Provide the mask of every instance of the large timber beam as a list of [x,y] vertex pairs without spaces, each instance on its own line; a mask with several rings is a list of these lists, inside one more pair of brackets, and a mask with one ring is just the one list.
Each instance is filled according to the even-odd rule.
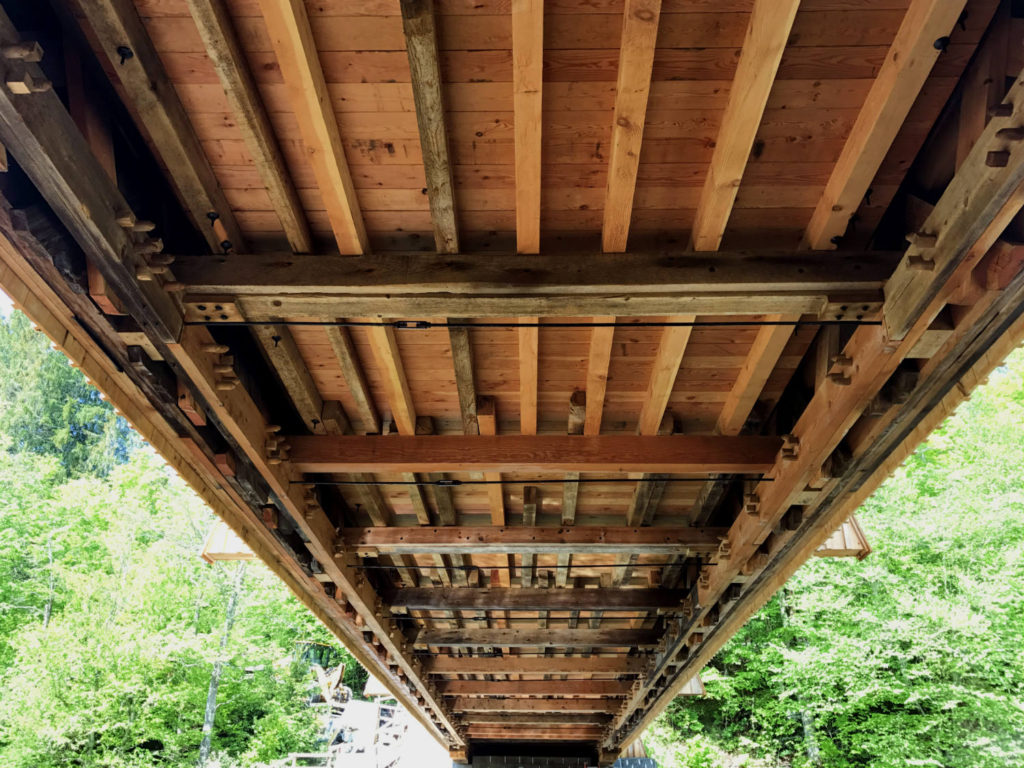
[[[593,712],[604,713],[612,710],[620,704],[619,700],[589,699],[509,699],[474,697],[463,697],[452,700],[451,708],[457,712],[581,712]],[[524,738],[529,738],[528,733]]]
[[453,680],[437,682],[439,693],[446,696],[510,696],[519,697],[542,696],[569,696],[612,697],[625,696],[630,690],[632,683],[628,681],[614,680],[578,680],[568,681],[562,680],[498,681]]
[[517,252],[527,254],[538,254],[540,247],[540,225],[542,182],[541,172],[542,96],[543,79],[544,19],[544,0],[518,0],[512,4],[513,85],[515,160],[515,191]]
[[721,243],[783,54],[801,0],[756,0],[752,9],[736,72],[730,88],[729,98],[715,144],[712,159],[698,203],[691,235],[691,245],[697,251],[716,251]]
[[[180,200],[215,253],[232,248],[237,252],[245,249],[244,238],[183,106],[135,7],[130,0],[88,0],[77,5],[119,81],[126,101],[163,162]],[[131,52],[131,56],[123,55],[126,48]]]
[[368,246],[364,222],[344,151],[342,140],[305,6],[302,0],[260,0],[260,5],[283,78],[286,83],[305,148],[341,254],[364,254]]
[[[542,610],[549,611],[572,610],[609,610],[632,611],[677,609],[687,594],[684,590],[666,589],[584,589],[562,590],[542,589],[465,588],[461,589],[449,588],[437,589],[418,588],[398,590],[387,596],[389,604],[394,608],[402,607],[414,610]],[[707,542],[710,546],[713,540],[709,537]]]
[[560,254],[555,269],[549,255],[488,255],[378,254],[356,257],[321,255],[255,254],[240,256],[176,256],[175,275],[186,287],[186,304],[195,320],[218,317],[211,307],[234,301],[249,319],[270,319],[293,315],[330,319],[361,316],[440,317],[579,316],[796,313],[833,318],[844,304],[859,309],[848,317],[877,311],[881,287],[896,267],[900,255],[883,252],[816,253],[750,252],[721,252],[713,254],[652,251],[611,255],[588,253]]
[[436,28],[432,0],[401,0],[400,4],[406,43],[429,201],[437,252],[452,253],[459,251],[454,188],[449,151]]
[[[594,554],[608,553],[683,554],[688,551],[701,552],[717,548],[725,529],[713,528],[621,527],[571,526],[559,528],[463,526],[425,527],[402,526],[395,527],[347,528],[340,534],[345,550],[361,554],[394,554],[527,552],[533,554],[555,554],[563,552]],[[529,594],[533,590],[513,590]],[[584,605],[588,598],[581,597]]]
[[644,656],[604,656],[593,655],[586,657],[540,657],[518,656],[514,657],[460,656],[433,656],[423,661],[423,668],[426,674],[435,675],[458,674],[548,674],[629,675],[638,674],[644,670],[647,660]]
[[420,646],[465,647],[496,646],[503,647],[605,647],[648,648],[655,647],[661,638],[660,630],[608,629],[567,629],[563,628],[542,630],[533,627],[529,628],[436,630],[422,630],[414,642]]
[[857,211],[872,181],[944,47],[939,42],[949,35],[964,9],[967,0],[913,0],[906,12],[903,22],[864,103],[805,232],[804,243],[808,248],[827,249],[833,245],[835,239],[844,235],[851,216]]
[[521,726],[541,725],[550,723],[555,724],[605,724],[611,716],[603,713],[589,713],[513,712],[509,713],[491,712],[467,712],[462,715],[461,719],[468,724],[503,724]]
[[312,240],[304,211],[275,135],[274,130],[237,36],[225,0],[188,0],[189,7],[210,58],[220,79],[232,111],[232,119],[237,122],[251,156],[293,250],[300,253],[312,251]]
[[648,472],[690,474],[719,473],[764,473],[772,468],[782,443],[779,438],[756,436],[732,437],[679,435],[663,436],[624,435],[574,436],[565,435],[425,436],[404,434],[396,436],[291,436],[285,439],[291,447],[291,462],[299,471],[311,473],[351,472],[567,472]]

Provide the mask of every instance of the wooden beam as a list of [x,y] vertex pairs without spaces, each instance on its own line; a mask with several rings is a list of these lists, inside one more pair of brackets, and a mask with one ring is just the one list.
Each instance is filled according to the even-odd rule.
[[[167,341],[175,339],[181,331],[183,319],[176,302],[156,281],[138,281],[135,274],[145,261],[135,253],[135,237],[119,225],[118,217],[130,211],[129,205],[110,179],[53,89],[25,96],[12,95],[7,88],[0,88],[0,141],[10,152],[46,201],[101,273],[105,281],[125,304],[125,309],[141,327],[148,328],[152,338]],[[0,8],[0,40],[13,42],[21,40],[18,32]],[[35,63],[24,63],[25,70],[42,82],[46,78]]]
[[517,697],[540,696],[578,696],[613,697],[626,695],[630,690],[631,682],[614,680],[584,680],[496,681],[452,680],[437,682],[437,688],[442,695],[455,696],[513,696]]
[[461,327],[450,327],[448,330],[456,387],[458,394],[464,435],[480,435],[477,412],[477,397],[475,384],[472,348],[469,329]]
[[942,51],[936,41],[949,35],[965,6],[967,0],[913,0],[858,116],[804,234],[804,246],[814,249],[826,249],[833,246],[834,239],[844,235],[850,218],[858,209],[870,184]]
[[596,741],[602,734],[602,727],[588,727],[576,725],[568,729],[561,729],[550,727],[538,727],[535,731],[527,731],[522,728],[507,728],[499,726],[478,725],[467,728],[467,737],[475,742],[491,740],[505,742],[517,742],[531,743],[535,741],[556,741],[563,742]]
[[314,248],[304,210],[295,188],[258,89],[248,66],[245,54],[238,40],[230,14],[223,0],[186,0],[210,59],[219,77],[231,109],[231,115],[239,129],[291,247],[295,252],[308,253]]
[[394,329],[389,326],[375,326],[368,329],[368,336],[377,368],[382,378],[392,416],[401,435],[412,436],[416,434],[416,412],[406,377]]
[[[660,554],[673,555],[717,550],[724,529],[702,528],[633,527],[609,528],[590,526],[574,526],[566,528],[533,528],[470,526],[414,527],[396,527],[346,528],[339,537],[346,550],[361,554],[424,554],[453,552],[463,554],[480,553],[527,552],[535,554],[555,554],[565,551],[581,554],[629,553],[642,551],[646,554]],[[581,597],[585,605],[589,598]]]
[[[506,516],[504,500],[504,491],[502,485],[494,483],[501,480],[501,474],[496,472],[484,472],[483,477],[492,484],[486,486],[487,490],[492,525],[501,526],[506,523]],[[496,405],[494,398],[488,397],[479,399],[477,409],[479,433],[486,436],[493,436],[497,434]],[[508,573],[506,570],[502,576],[503,580],[508,581]]]
[[661,632],[656,630],[610,629],[549,629],[541,632],[535,628],[475,629],[453,630],[422,630],[414,642],[418,645],[424,646],[457,647],[496,646],[513,648],[542,646],[559,647],[615,647],[646,648],[655,647],[661,638]]
[[534,254],[540,251],[541,159],[543,60],[544,38],[543,34],[544,0],[515,0],[511,7],[514,124],[515,136],[515,181],[517,253]]
[[[518,328],[518,339],[520,398],[520,432],[524,435],[537,435],[537,414],[539,347],[539,327],[526,325]],[[524,317],[519,320],[526,323],[537,323],[538,317]]]
[[455,674],[504,674],[508,673],[531,674],[594,674],[623,675],[637,674],[645,667],[647,660],[642,656],[631,656],[549,657],[537,657],[519,656],[511,658],[474,656],[466,657],[436,655],[423,659],[424,674],[436,675]]
[[311,165],[339,249],[342,254],[360,254],[367,250],[368,242],[358,200],[346,159],[340,133],[318,54],[318,48],[311,30],[305,4],[300,0],[258,0],[293,108],[308,159]]
[[[656,435],[663,421],[685,350],[693,330],[691,326],[664,327],[656,357],[650,375],[646,396],[643,403],[637,429],[638,435]],[[669,321],[680,322],[693,322],[697,318],[692,315],[669,316]]]
[[[466,472],[481,471],[504,472],[651,472],[681,474],[727,473],[762,473],[772,469],[781,442],[779,438],[763,436],[734,437],[678,435],[661,436],[609,435],[594,436],[540,435],[460,436],[455,435],[421,436],[403,434],[399,436],[293,436],[286,438],[291,446],[292,463],[303,472]],[[399,430],[406,432],[400,420]]]
[[[451,703],[452,710],[458,712],[472,711],[495,712],[612,712],[622,704],[618,700],[584,699],[550,699],[532,700],[464,697],[454,699]],[[524,738],[530,738],[530,734],[524,734]]]
[[543,610],[551,611],[572,610],[596,610],[625,611],[664,610],[678,609],[686,595],[686,591],[670,589],[574,589],[570,590],[481,588],[454,589],[400,589],[386,596],[392,608],[402,607],[412,610],[509,610],[520,611]]
[[425,173],[436,248],[439,253],[456,253],[459,249],[455,199],[447,132],[433,0],[401,0],[400,4]]
[[[587,408],[583,434],[596,435],[600,433],[602,420],[615,327],[608,325],[598,325],[592,330],[588,355],[586,386]],[[595,323],[615,323],[615,316],[600,316],[593,319]]]
[[356,408],[364,433],[381,433],[381,421],[379,416],[352,341],[349,328],[341,326],[330,326],[325,329],[331,346],[338,360],[348,390],[356,404]]
[[540,712],[534,713],[526,712],[506,713],[492,712],[488,713],[476,712],[464,713],[461,719],[468,724],[493,724],[528,725],[551,723],[566,724],[605,724],[611,716],[603,713],[562,713]]
[[799,5],[800,0],[755,0],[734,77],[730,88],[729,97],[715,144],[711,162],[698,203],[691,235],[691,246],[698,251],[716,251],[720,246],[743,176]]
[[[182,204],[214,252],[222,252],[225,239],[236,252],[246,250],[244,238],[195,132],[136,9],[130,0],[92,0],[76,4],[121,84],[124,97],[161,160]],[[134,55],[123,60],[118,51],[126,46]],[[217,214],[216,222],[211,226],[210,214]]]
[[324,402],[288,327],[283,325],[257,325],[252,327],[253,334],[259,343],[265,358],[280,380],[306,427],[311,432],[324,434],[323,413]]
[[624,9],[617,78],[615,106],[602,231],[602,249],[606,252],[621,252],[626,250],[653,66],[662,0],[626,0]]
[[[738,376],[722,408],[716,426],[716,433],[724,435],[738,435],[744,426],[795,329],[795,325],[765,325],[759,329]],[[800,319],[798,315],[768,315],[764,319],[770,322],[794,322]]]

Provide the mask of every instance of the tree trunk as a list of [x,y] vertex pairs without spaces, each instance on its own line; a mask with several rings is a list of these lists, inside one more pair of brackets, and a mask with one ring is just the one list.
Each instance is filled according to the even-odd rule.
[[[801,706],[798,712],[803,729],[805,749],[809,762],[814,765],[821,765],[820,750],[815,733],[813,718],[805,708]],[[789,623],[789,615],[784,588],[779,593],[779,602],[782,625],[787,627]]]
[[217,706],[217,693],[224,662],[223,657],[235,619],[238,601],[241,590],[246,565],[243,561],[238,567],[236,571],[228,604],[224,627],[220,642],[220,654],[214,663],[211,675],[205,711],[201,742],[197,767],[203,768],[208,760],[211,748],[214,722]]
[[52,614],[55,592],[54,559],[53,548],[53,532],[51,531],[47,537],[48,577],[48,595],[43,614],[43,622],[42,629],[47,630]]

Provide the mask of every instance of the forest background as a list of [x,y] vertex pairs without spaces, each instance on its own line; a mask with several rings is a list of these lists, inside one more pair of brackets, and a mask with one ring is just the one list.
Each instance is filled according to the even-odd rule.
[[[361,691],[364,672],[270,572],[258,564],[207,564],[197,556],[214,515],[20,313],[0,317],[0,764],[6,768],[180,768],[200,765],[242,768],[316,747],[320,723],[307,702],[311,687],[307,650],[331,645],[335,659],[348,661],[347,683]],[[873,496],[858,515],[875,551],[864,561],[812,559],[726,646],[703,674],[708,696],[677,700],[644,737],[664,768],[871,767],[1001,768],[1024,764],[1024,357],[1020,349]],[[206,717],[212,677],[217,677],[215,719]]]

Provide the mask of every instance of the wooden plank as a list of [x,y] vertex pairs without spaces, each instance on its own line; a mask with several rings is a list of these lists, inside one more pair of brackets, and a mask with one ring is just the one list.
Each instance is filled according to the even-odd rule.
[[449,327],[448,331],[453,365],[463,425],[463,433],[467,435],[476,435],[481,433],[478,422],[477,411],[477,397],[474,376],[473,357],[469,329],[461,327]]
[[540,235],[542,180],[541,166],[542,102],[544,33],[544,0],[516,0],[511,6],[512,36],[512,67],[515,145],[515,196],[517,252],[534,254],[540,251]]
[[368,329],[367,333],[378,371],[382,377],[390,409],[400,434],[406,436],[416,435],[416,413],[397,342],[394,329],[388,326],[375,326]]
[[656,646],[661,637],[661,632],[656,630],[610,629],[549,629],[541,632],[534,628],[513,628],[503,629],[489,629],[467,628],[459,630],[421,630],[415,641],[417,645],[426,646],[453,647],[496,646],[513,648],[545,646],[556,647],[611,647],[648,648]]
[[584,696],[613,697],[627,695],[632,682],[614,680],[504,681],[450,680],[437,682],[437,686],[440,693],[447,696],[514,696],[518,697],[537,696]]
[[434,14],[433,0],[401,0],[400,4],[421,146],[436,248],[439,253],[455,253],[459,250],[453,177],[448,145],[448,138]]
[[742,474],[768,472],[773,466],[782,440],[771,436],[621,435],[582,436],[554,435],[528,435],[466,436],[451,435],[419,436],[406,434],[400,422],[401,436],[292,436],[285,438],[291,446],[292,463],[302,472],[465,472],[482,471],[505,472],[653,472],[679,474],[732,473]]
[[622,656],[558,657],[547,658],[523,656],[512,658],[490,657],[462,657],[435,655],[423,660],[424,673],[431,675],[462,674],[501,674],[510,673],[533,674],[595,674],[622,675],[637,674],[647,662],[643,656],[626,657]]
[[721,243],[783,54],[801,0],[756,0],[753,6],[727,104],[695,215],[691,235],[691,246],[697,251],[716,251]]
[[657,39],[661,0],[626,0],[624,7],[616,89],[616,96],[602,230],[602,249],[606,252],[621,252],[626,250],[632,211]]
[[346,528],[341,535],[341,541],[348,550],[362,554],[372,555],[378,553],[401,554],[529,552],[533,554],[555,554],[565,551],[581,554],[630,553],[641,551],[645,554],[675,555],[717,549],[723,529],[715,528],[617,527],[574,526],[567,528],[529,528],[472,526],[412,527],[396,527]]
[[[637,435],[656,435],[664,418],[684,354],[693,330],[691,326],[664,327],[650,377],[637,428]],[[687,323],[696,321],[695,315],[678,315],[668,318],[669,321]]]
[[[181,203],[214,252],[226,250],[221,244],[226,240],[236,252],[245,250],[245,240],[186,113],[155,48],[131,0],[97,0],[77,5],[120,82],[125,99],[164,165]],[[122,62],[119,49],[127,46],[134,54]],[[211,226],[210,214],[217,214],[216,226]]]
[[[588,357],[586,386],[587,402],[587,410],[583,433],[587,435],[596,435],[600,433],[607,385],[609,368],[615,329],[613,326],[604,325],[594,327],[591,336]],[[595,323],[611,323],[615,321],[614,316],[600,316],[593,319]]]
[[349,328],[342,326],[329,326],[325,330],[331,346],[336,356],[349,392],[356,404],[356,408],[364,433],[381,433],[381,421],[365,378],[364,372],[353,345]]
[[870,91],[805,232],[804,243],[807,248],[826,249],[833,245],[833,240],[844,235],[850,218],[856,211],[941,52],[934,41],[948,36],[962,13],[967,0],[913,0]]
[[549,723],[578,724],[605,724],[611,716],[601,713],[531,713],[527,712],[517,713],[489,713],[473,712],[463,714],[462,720],[468,724],[498,724],[529,725]]
[[[451,710],[458,712],[473,711],[490,712],[609,712],[614,710],[622,703],[616,700],[608,701],[597,699],[545,699],[537,701],[532,700],[464,697],[454,699],[451,703]],[[524,738],[529,738],[529,734],[524,734]]]
[[[760,328],[719,416],[716,428],[718,435],[738,435],[744,426],[795,329],[793,325],[767,325]],[[764,319],[770,322],[794,322],[800,319],[798,315],[768,315]]]
[[341,254],[361,254],[368,249],[367,237],[357,196],[353,184],[335,114],[332,107],[321,64],[304,3],[300,0],[259,0],[281,73],[285,81],[306,150],[306,157],[312,166],[319,191]]
[[[503,488],[501,484],[494,483],[501,480],[501,474],[494,472],[484,472],[484,479],[491,483],[487,488],[488,499],[492,525],[500,526],[506,524],[506,517]],[[479,399],[477,411],[479,431],[481,435],[493,436],[497,434],[496,405],[494,398],[489,397]],[[508,579],[508,572],[504,571],[502,577],[505,583]]]
[[[535,435],[537,431],[537,417],[539,337],[539,328],[535,325],[525,325],[518,328],[519,352],[520,417],[520,430],[522,435]],[[519,320],[524,323],[537,323],[538,317],[524,317]]]
[[686,595],[685,590],[663,589],[587,589],[555,590],[539,588],[531,589],[474,588],[470,589],[400,589],[386,596],[391,607],[402,607],[412,610],[512,610],[516,611],[543,610],[549,611],[570,610],[618,610],[633,611],[678,609]]
[[314,248],[302,204],[296,191],[263,102],[238,39],[228,10],[223,0],[186,0],[206,50],[221,81],[231,110],[232,119],[242,134],[259,175],[293,250],[302,253],[308,253]]

